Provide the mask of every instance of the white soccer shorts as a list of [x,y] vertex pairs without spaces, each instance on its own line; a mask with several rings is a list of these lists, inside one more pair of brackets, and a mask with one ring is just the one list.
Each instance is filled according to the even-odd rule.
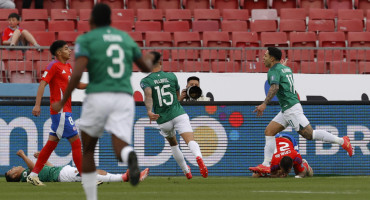
[[161,124],[159,124],[160,132],[161,135],[167,138],[168,137],[174,137],[176,134],[176,130],[180,135],[183,133],[189,132],[193,132],[193,130],[190,123],[189,117],[187,114],[183,114],[165,123]]
[[82,112],[79,124],[79,128],[86,133],[92,137],[101,137],[104,130],[116,136],[127,143],[131,145],[132,133],[132,129],[134,121],[135,104],[133,98],[130,94],[124,93],[94,93],[92,94],[87,94],[84,100],[83,105]]
[[73,167],[69,165],[65,165],[60,172],[58,179],[59,179],[59,182],[81,182],[81,176],[77,176],[79,172],[78,172],[77,168]]
[[286,128],[287,127],[290,125],[294,130],[299,131],[300,129],[300,127],[305,127],[310,124],[310,123],[304,114],[303,109],[300,103],[297,103],[292,107],[288,109],[283,113],[280,111],[275,117],[272,121],[276,122],[282,125],[282,126]]

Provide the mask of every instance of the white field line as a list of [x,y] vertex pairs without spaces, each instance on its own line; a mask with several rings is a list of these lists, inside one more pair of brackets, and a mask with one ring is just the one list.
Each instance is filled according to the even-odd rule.
[[359,192],[329,192],[331,191],[323,192],[307,191],[272,191],[265,190],[261,191],[252,191],[250,192],[266,193],[286,193],[299,194],[303,194],[301,193],[306,194],[356,194]]

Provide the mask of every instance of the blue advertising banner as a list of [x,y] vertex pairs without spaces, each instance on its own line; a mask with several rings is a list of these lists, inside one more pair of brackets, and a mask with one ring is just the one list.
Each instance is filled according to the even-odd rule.
[[[200,145],[204,160],[209,169],[209,176],[251,176],[248,167],[262,164],[265,139],[264,130],[270,121],[279,111],[279,106],[275,105],[268,106],[264,113],[263,117],[257,118],[254,112],[255,103],[244,102],[226,103],[217,102],[213,104],[201,105],[183,105],[189,115],[196,140]],[[341,137],[348,135],[354,148],[355,155],[350,158],[347,154],[339,145],[306,140],[289,127],[284,132],[293,135],[299,143],[299,149],[302,157],[306,159],[314,170],[315,175],[321,174],[326,175],[330,174],[345,175],[370,175],[370,105],[351,105],[347,104],[337,105],[303,105],[303,109],[313,128],[326,130]],[[16,153],[19,149],[23,149],[28,157],[32,157],[35,152],[40,150],[47,140],[49,133],[51,122],[48,106],[42,106],[42,111],[39,117],[32,116],[32,104],[6,105],[1,104],[0,109],[0,174],[5,174],[11,167],[20,165],[26,166]],[[141,168],[149,167],[152,175],[182,175],[182,172],[171,155],[171,150],[167,141],[160,134],[155,122],[150,124],[146,114],[145,106],[138,104],[136,111],[135,121],[133,129],[133,144],[138,155]],[[128,167],[116,161],[111,145],[111,137],[107,132],[99,141],[95,157],[97,168],[106,170],[112,173],[123,173]],[[58,166],[69,164],[73,165],[70,145],[67,139],[62,139],[48,161]],[[181,137],[177,136],[181,148],[188,164],[192,169],[193,175],[199,175],[198,168],[194,157]],[[73,108],[73,117],[77,126],[82,106],[75,106]]]

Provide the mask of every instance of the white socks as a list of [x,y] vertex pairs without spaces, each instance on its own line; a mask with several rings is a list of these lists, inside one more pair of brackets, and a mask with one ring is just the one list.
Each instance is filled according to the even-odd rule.
[[343,145],[344,141],[343,139],[336,136],[326,131],[322,130],[314,130],[312,136],[313,140],[317,140],[326,142],[331,143],[335,143],[341,145]]
[[199,157],[198,156],[202,158],[202,156],[199,145],[198,144],[198,143],[193,140],[189,142],[188,145],[188,146],[192,153],[195,157]]
[[86,200],[97,200],[97,178],[95,170],[94,172],[86,173],[82,173],[82,184],[85,192],[86,198]]
[[265,140],[264,155],[264,163],[263,161],[262,165],[269,167],[272,159],[272,157],[276,148],[275,136],[265,136]]
[[123,163],[127,164],[128,162],[129,153],[134,150],[133,147],[129,146],[124,147],[121,151],[121,158]]
[[108,174],[104,175],[97,174],[97,180],[105,182],[123,182],[122,175],[123,174],[116,174],[106,173]]
[[179,145],[175,145],[177,146],[171,146],[171,148],[172,154],[174,158],[184,173],[189,173],[189,169],[188,168],[185,160],[183,154],[179,148]]

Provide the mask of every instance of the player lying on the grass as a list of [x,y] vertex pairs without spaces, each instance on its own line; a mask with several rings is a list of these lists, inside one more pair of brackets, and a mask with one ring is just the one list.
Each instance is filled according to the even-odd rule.
[[[50,162],[46,162],[45,166],[42,169],[39,174],[39,179],[43,182],[81,182],[81,177],[78,172],[77,168],[73,167],[69,165],[57,167],[53,166]],[[6,181],[9,182],[26,182],[26,179],[31,170],[33,169],[35,164],[26,156],[23,150],[19,150],[17,153],[18,156],[22,158],[27,165],[28,170],[21,166],[14,167],[5,173]],[[129,182],[129,173],[128,169],[125,174],[112,174],[105,171],[97,169],[97,181],[102,182]],[[147,168],[141,172],[140,177],[140,181],[142,181],[148,176],[149,172],[149,168]],[[39,152],[34,153],[34,158],[38,158]]]
[[[309,176],[313,176],[313,171],[306,160],[302,158],[299,152],[298,148],[298,144],[295,139],[291,135],[287,134],[277,134],[275,138],[277,150],[277,152],[273,155],[271,163],[270,170],[268,173],[262,173],[257,170],[251,170],[253,173],[252,177],[256,178],[261,177],[265,177],[280,178],[288,176],[293,167],[297,178],[301,178]],[[267,174],[270,173],[270,175]]]

